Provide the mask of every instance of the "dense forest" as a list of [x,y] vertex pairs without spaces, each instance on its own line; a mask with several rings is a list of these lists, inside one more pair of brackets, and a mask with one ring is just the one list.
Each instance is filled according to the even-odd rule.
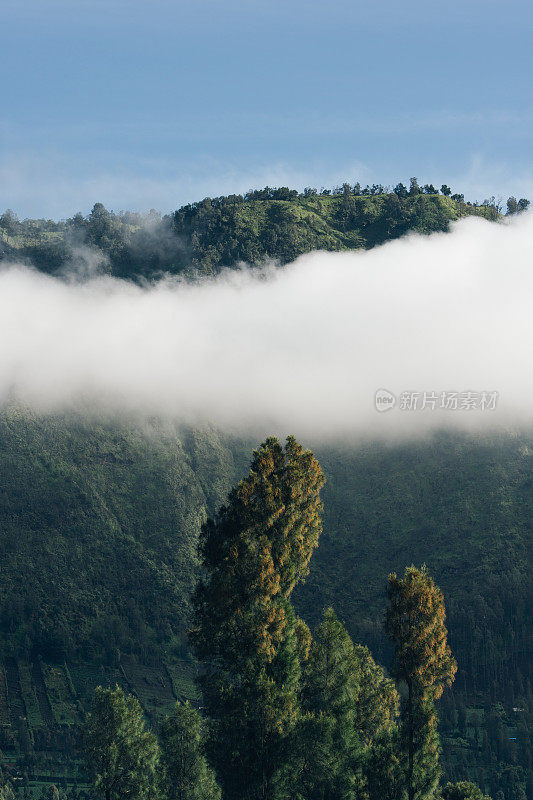
[[[90,791],[77,737],[96,686],[121,687],[125,698],[133,694],[144,719],[156,729],[178,701],[200,707],[198,653],[190,646],[191,597],[200,573],[199,537],[202,524],[219,509],[231,487],[246,475],[253,442],[209,428],[185,429],[159,419],[107,418],[82,409],[77,414],[40,416],[14,403],[0,413],[0,550],[2,569],[0,588],[0,742],[4,795],[41,796],[56,800],[51,784],[73,800]],[[533,714],[531,553],[533,438],[530,432],[511,431],[497,435],[437,434],[425,440],[390,444],[365,442],[332,446],[310,441],[327,480],[322,491],[324,529],[307,578],[295,586],[290,602],[314,632],[323,622],[323,609],[333,606],[345,633],[385,668],[391,667],[394,647],[384,631],[387,573],[402,573],[407,564],[425,565],[445,596],[450,647],[459,667],[454,682],[437,702],[443,767],[449,782],[474,781],[496,800],[533,800],[532,726]],[[427,233],[446,230],[450,222],[468,214],[498,221],[503,210],[493,198],[479,205],[468,203],[448,188],[420,187],[414,179],[409,187],[343,186],[331,191],[266,189],[239,196],[203,200],[166,216],[110,212],[97,203],[90,214],[62,222],[19,220],[9,211],[0,216],[1,259],[26,263],[53,274],[102,272],[135,280],[154,280],[164,273],[187,276],[210,275],[244,261],[254,265],[270,258],[282,264],[312,249],[341,250],[370,247],[411,230]],[[521,213],[529,203],[508,198],[507,214]],[[198,718],[186,715],[185,723],[200,737]],[[444,800],[463,800],[451,787]]]
[[[496,221],[502,212],[502,204],[492,197],[480,203],[465,202],[463,194],[452,194],[448,186],[442,185],[440,192],[432,184],[421,187],[413,177],[409,189],[401,183],[393,189],[379,185],[367,186],[344,184],[331,190],[306,188],[302,193],[285,187],[273,189],[268,187],[241,195],[210,198],[185,206],[164,217],[154,211],[144,215],[130,212],[112,213],[97,202],[89,215],[76,214],[66,221],[20,220],[9,210],[0,215],[0,259],[29,263],[46,272],[75,271],[83,275],[97,269],[125,279],[154,279],[165,273],[189,276],[210,275],[243,262],[254,266],[272,258],[283,265],[304,253],[319,249],[333,251],[372,247],[411,231],[426,233],[447,230],[450,222],[472,214]],[[508,198],[507,214],[516,214],[528,208],[529,200]]]
[[[121,689],[97,689],[85,729],[85,753],[96,792],[106,800],[128,797],[143,800],[155,792],[169,800],[191,798],[270,800],[287,797],[326,800],[488,800],[472,781],[441,783],[438,701],[454,681],[458,666],[448,645],[444,597],[426,568],[407,567],[402,579],[395,572],[388,575],[385,631],[393,649],[389,679],[366,648],[354,643],[330,606],[312,632],[291,602],[294,589],[309,573],[309,564],[322,532],[320,492],[326,480],[316,457],[288,436],[285,449],[271,436],[254,453],[250,471],[229,494],[226,503],[203,525],[198,548],[203,569],[194,593],[189,642],[203,669],[200,677],[204,722],[188,703],[178,704],[156,731],[147,731],[139,702]],[[515,796],[525,795],[519,784],[512,789]]]
[[[0,461],[3,478],[0,511],[2,570],[0,618],[5,681],[16,665],[22,709],[37,708],[29,727],[36,752],[41,750],[45,730],[51,731],[58,758],[71,747],[68,732],[75,728],[97,682],[119,683],[140,698],[150,719],[166,712],[174,697],[195,702],[194,661],[185,636],[190,617],[190,595],[198,574],[197,542],[201,524],[222,502],[230,486],[244,474],[252,442],[234,439],[212,429],[182,430],[153,419],[150,424],[73,416],[39,417],[17,407],[3,413],[0,428]],[[532,713],[530,552],[533,493],[531,489],[533,438],[525,434],[484,437],[443,433],[416,443],[314,447],[324,471],[324,530],[306,581],[294,590],[295,609],[313,627],[319,622],[322,609],[332,605],[354,640],[368,647],[379,664],[390,664],[391,650],[383,631],[386,574],[410,563],[426,563],[446,596],[450,645],[460,666],[453,686],[439,702],[445,770],[452,780],[471,778],[487,790],[513,800],[531,777],[531,717]],[[8,691],[2,750],[15,754],[21,746],[21,734]],[[39,705],[39,686],[51,696],[52,715]],[[35,751],[32,771],[42,776],[44,767]]]

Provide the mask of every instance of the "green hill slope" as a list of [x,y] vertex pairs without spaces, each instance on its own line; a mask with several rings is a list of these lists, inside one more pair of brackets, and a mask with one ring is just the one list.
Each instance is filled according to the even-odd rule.
[[[213,430],[180,431],[153,421],[146,427],[79,416],[40,417],[13,408],[0,416],[0,469],[3,477],[0,498],[1,560],[0,625],[5,651],[15,655],[35,651],[57,661],[76,655],[112,663],[117,650],[149,660],[170,647],[181,646],[190,590],[196,578],[196,543],[201,521],[221,503],[229,487],[244,473],[253,443],[233,440]],[[490,439],[442,434],[420,443],[315,449],[326,472],[324,533],[307,582],[296,597],[307,620],[314,623],[324,606],[333,602],[355,636],[366,641],[379,657],[386,658],[381,630],[386,575],[411,563],[426,563],[446,594],[454,645],[471,690],[485,692],[507,683],[514,668],[527,670],[527,609],[532,509],[533,439],[524,434]]]
[[91,264],[100,259],[102,268],[117,277],[153,279],[165,272],[173,274],[212,274],[243,261],[253,265],[272,258],[284,264],[304,253],[316,250],[338,251],[369,247],[400,236],[411,230],[426,233],[446,230],[450,222],[468,215],[475,215],[494,220],[500,216],[494,206],[479,206],[438,194],[423,194],[400,196],[393,192],[361,195],[348,190],[335,194],[301,193],[287,189],[265,189],[242,196],[211,198],[181,208],[168,217],[127,213],[113,214],[97,203],[86,219],[80,214],[65,222],[30,220],[22,222],[9,218],[0,229],[0,260],[23,260],[51,273],[67,268],[86,270],[88,262],[86,247],[92,248]]
[[[84,414],[39,417],[23,409],[11,408],[0,413],[0,747],[11,764],[25,765],[37,782],[50,780],[67,757],[72,781],[84,779],[74,748],[76,730],[95,685],[119,683],[136,694],[149,718],[156,719],[177,697],[198,700],[194,684],[195,666],[187,649],[186,632],[190,592],[197,575],[196,543],[201,523],[223,500],[229,488],[245,473],[254,442],[234,439],[212,429],[182,430],[162,422],[103,419]],[[451,644],[460,667],[453,691],[445,695],[442,706],[445,758],[450,778],[472,777],[489,791],[503,790],[505,800],[518,800],[520,786],[533,785],[531,726],[533,715],[531,552],[533,509],[533,435],[511,433],[497,437],[441,435],[412,444],[313,447],[326,473],[324,533],[307,581],[294,597],[299,611],[312,625],[325,605],[333,604],[355,638],[369,645],[377,659],[386,664],[390,655],[381,630],[387,572],[425,562],[446,596]],[[162,218],[110,213],[97,204],[90,215],[59,223],[42,220],[15,222],[0,230],[0,259],[26,260],[51,273],[72,267],[84,270],[95,255],[108,272],[119,277],[153,279],[162,273],[213,274],[242,260],[255,265],[270,257],[285,263],[307,251],[367,248],[413,229],[423,233],[446,229],[450,221],[471,213],[495,220],[499,215],[493,206],[474,206],[436,194],[303,194],[280,189],[207,200]]]
[[145,660],[158,657],[162,644],[182,644],[184,621],[196,570],[196,539],[208,505],[219,502],[235,478],[231,452],[220,445],[215,432],[179,434],[174,430],[127,427],[83,417],[63,418],[54,417],[38,418],[14,409],[0,416],[0,540],[2,571],[0,586],[0,630],[6,652],[17,654],[35,651],[57,661],[76,655],[112,663],[118,651],[139,653]]
[[[51,736],[59,753],[68,751],[91,690],[97,683],[118,681],[138,695],[148,715],[160,715],[178,696],[194,698],[194,668],[186,644],[188,597],[196,576],[195,544],[202,520],[221,502],[230,486],[245,472],[253,443],[231,439],[212,430],[180,431],[153,421],[143,425],[75,416],[42,418],[13,408],[0,416],[0,564],[0,634],[2,645],[0,684],[0,747],[15,757],[32,738],[37,754]],[[521,730],[532,714],[530,550],[531,545],[533,437],[524,434],[488,438],[442,435],[414,444],[314,448],[326,472],[324,532],[307,581],[294,598],[300,613],[312,624],[326,604],[333,604],[356,639],[369,645],[378,659],[387,664],[388,652],[382,633],[385,582],[388,571],[426,562],[446,596],[451,643],[461,668],[453,691],[444,702],[446,760],[454,775],[478,778],[477,764],[483,763],[495,782],[500,771],[513,768],[522,783],[530,739],[511,744],[506,732]]]
[[[212,430],[180,431],[153,421],[144,425],[76,416],[39,417],[13,408],[0,416],[0,561],[3,570],[0,585],[0,747],[15,757],[31,739],[37,752],[52,737],[58,752],[68,752],[91,690],[99,682],[119,682],[138,695],[148,716],[162,714],[177,696],[194,698],[194,669],[186,644],[188,598],[197,573],[195,547],[201,521],[219,505],[231,485],[245,472],[253,443],[231,439]],[[444,702],[446,760],[454,775],[479,778],[476,765],[483,762],[496,782],[499,771],[513,768],[522,784],[529,738],[509,750],[508,731],[521,730],[533,711],[531,660],[531,593],[530,589],[533,437],[524,434],[485,438],[443,435],[418,443],[314,448],[326,472],[324,533],[307,581],[294,598],[300,613],[312,624],[324,606],[332,603],[356,639],[369,645],[378,659],[387,664],[388,652],[382,633],[385,582],[388,571],[426,562],[446,596],[451,644],[461,667],[454,690]],[[463,731],[459,720],[471,720]]]
[[[374,650],[381,655],[381,632],[376,638],[371,625],[384,614],[384,574],[402,570],[407,563],[426,564],[446,595],[452,642],[458,654],[463,675],[472,681],[472,688],[485,692],[505,685],[516,668],[527,670],[528,642],[526,621],[528,617],[530,545],[533,516],[533,436],[522,434],[488,438],[441,433],[426,441],[393,445],[375,444],[353,448],[318,451],[328,479],[324,492],[324,535],[309,579],[299,595],[308,617],[328,603],[334,604],[357,637],[371,640]],[[483,661],[483,678],[478,671]]]
[[447,230],[450,221],[473,214],[495,220],[498,215],[492,207],[476,207],[439,195],[419,195],[403,198],[391,193],[371,196],[337,195],[323,195],[297,196],[290,200],[256,199],[233,204],[226,197],[223,202],[209,200],[178,210],[174,216],[174,228],[188,245],[193,263],[199,270],[209,273],[242,261],[255,264],[267,258],[274,258],[285,264],[302,254],[315,250],[338,251],[371,247],[402,235],[410,230],[426,233]]

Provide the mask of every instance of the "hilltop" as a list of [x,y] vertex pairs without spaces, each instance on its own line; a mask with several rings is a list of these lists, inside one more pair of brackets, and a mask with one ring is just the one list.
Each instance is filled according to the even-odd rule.
[[443,187],[446,194],[439,194],[432,186],[410,192],[400,184],[391,192],[380,186],[362,188],[346,184],[334,191],[306,189],[302,194],[288,188],[255,190],[247,194],[205,199],[182,207],[170,215],[162,217],[154,212],[144,215],[128,212],[112,213],[98,202],[87,217],[79,213],[66,221],[36,220],[19,221],[11,212],[0,216],[0,259],[27,262],[48,273],[57,273],[65,269],[91,270],[96,266],[113,276],[131,279],[154,279],[165,273],[176,275],[212,275],[227,267],[232,268],[242,262],[255,266],[271,258],[283,265],[312,250],[341,251],[371,247],[413,231],[425,234],[447,230],[450,222],[472,215],[491,220],[499,219],[500,213],[493,200],[480,204],[466,203],[460,194],[449,196],[450,189]]

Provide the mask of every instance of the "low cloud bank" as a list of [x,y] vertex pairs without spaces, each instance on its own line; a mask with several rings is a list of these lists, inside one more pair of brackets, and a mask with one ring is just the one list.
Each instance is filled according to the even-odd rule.
[[530,425],[533,418],[533,214],[524,214],[507,224],[499,225],[472,218],[457,223],[449,234],[410,236],[367,252],[307,254],[284,268],[230,271],[213,280],[193,285],[168,279],[147,288],[108,278],[94,277],[82,282],[59,280],[18,265],[9,265],[0,271],[0,403],[20,402],[43,412],[68,410],[81,402],[101,409],[167,415],[189,423],[208,421],[233,430],[294,432],[315,437],[410,434],[444,426],[487,429],[504,425]]

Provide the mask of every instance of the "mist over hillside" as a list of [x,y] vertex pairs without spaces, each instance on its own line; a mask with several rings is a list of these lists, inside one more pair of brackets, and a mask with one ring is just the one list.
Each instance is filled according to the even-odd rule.
[[[533,216],[527,212],[502,225],[471,217],[454,223],[449,233],[413,234],[371,249],[346,253],[311,252],[284,266],[244,267],[198,281],[164,278],[144,286],[107,276],[59,278],[8,262],[0,272],[0,335],[5,343],[0,356],[0,401],[18,400],[37,410],[65,410],[81,402],[100,409],[162,415],[189,424],[213,423],[230,431],[262,437],[268,430],[289,431],[312,438],[417,436],[442,427],[485,430],[531,423],[532,373],[526,368],[533,332],[528,300],[533,288],[528,252],[533,241]],[[390,406],[381,407],[381,392],[389,396]]]
[[[502,218],[494,205],[472,206],[440,194],[342,194],[202,202],[166,220],[113,216],[101,208],[61,226],[23,223],[5,236],[0,276],[0,555],[4,569],[0,592],[0,748],[20,754],[29,736],[40,753],[53,742],[57,758],[76,759],[73,738],[97,682],[119,683],[136,694],[154,725],[177,698],[198,702],[194,663],[187,640],[191,592],[199,574],[197,548],[200,527],[247,471],[252,449],[269,433],[294,433],[314,450],[325,473],[324,532],[307,581],[295,592],[295,608],[312,626],[332,603],[356,640],[368,645],[377,659],[387,666],[391,655],[382,630],[387,573],[425,562],[445,594],[451,645],[460,665],[456,684],[440,705],[447,775],[504,788],[508,800],[527,782],[532,706],[530,548],[533,513],[530,343],[533,339],[530,312],[533,218],[528,212]],[[393,407],[385,411],[378,397],[393,398]]]
[[533,186],[531,62],[532,2],[422,2],[182,0],[3,0],[2,15],[3,114],[0,120],[0,800],[533,800]]

